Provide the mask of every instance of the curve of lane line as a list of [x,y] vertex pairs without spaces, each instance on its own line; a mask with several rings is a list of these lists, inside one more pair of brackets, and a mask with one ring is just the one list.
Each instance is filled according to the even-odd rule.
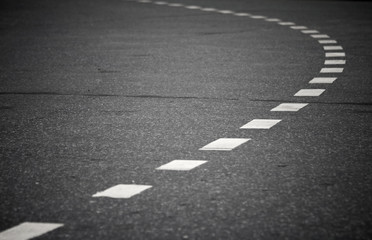
[[[331,39],[329,35],[320,33],[318,30],[299,25],[293,22],[283,21],[277,18],[271,18],[260,15],[255,15],[245,12],[237,12],[225,9],[218,9],[210,7],[204,7],[193,5],[187,5],[179,3],[174,3],[162,1],[140,0],[133,0],[139,3],[153,4],[161,6],[175,7],[184,8],[190,10],[209,12],[213,12],[219,14],[225,14],[240,17],[244,17],[257,20],[263,20],[269,23],[273,23],[281,26],[288,27],[293,30],[299,31],[303,34],[307,35],[316,40],[322,45],[325,52],[325,60],[324,65],[317,76],[308,82],[313,86],[326,86],[323,84],[332,84],[337,78],[337,74],[343,73],[343,67],[346,63],[345,56],[342,46],[338,45],[336,40]],[[143,191],[152,187],[148,185],[120,184],[97,193],[92,196],[95,197],[129,198]],[[250,138],[221,138],[211,142],[200,149],[206,151],[230,151],[251,140]],[[207,162],[200,160],[187,160],[177,159],[155,169],[158,170],[188,171]],[[269,129],[282,121],[282,119],[253,119],[239,129]],[[306,102],[299,101],[299,103],[281,103],[269,111],[296,112],[308,105]],[[307,88],[301,89],[293,95],[302,100],[308,97],[317,97],[324,93],[325,88]]]

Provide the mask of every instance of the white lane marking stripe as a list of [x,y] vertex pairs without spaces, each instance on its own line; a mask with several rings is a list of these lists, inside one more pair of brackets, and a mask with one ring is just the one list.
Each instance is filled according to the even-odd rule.
[[143,3],[151,3],[151,1],[149,0],[139,0],[136,2]]
[[282,21],[280,19],[276,18],[269,18],[265,19],[265,21],[272,22],[277,22]]
[[204,11],[210,12],[213,11],[217,11],[217,9],[213,8],[202,8],[199,10]]
[[343,52],[326,52],[325,55],[325,57],[345,57],[345,53]]
[[320,72],[323,73],[342,73],[344,68],[322,68]]
[[18,225],[2,232],[0,234],[0,239],[3,240],[26,240],[34,238],[42,235],[55,229],[63,226],[63,224],[55,223],[41,223],[29,222],[25,222],[23,223]]
[[185,8],[190,9],[200,9],[203,7],[197,6],[192,5],[190,6],[185,6]]
[[178,3],[177,3],[169,3],[168,6],[175,7],[181,7],[185,5]]
[[307,27],[305,26],[290,26],[291,29],[298,30],[307,29]]
[[269,129],[281,121],[280,119],[255,119],[253,120],[241,127],[239,128],[242,129]]
[[314,34],[310,36],[313,38],[317,38],[315,39],[324,38],[331,38],[327,35],[325,34]]
[[174,160],[157,168],[155,169],[160,170],[167,170],[184,171],[188,171],[203,164],[207,162],[208,161],[198,160]]
[[313,84],[321,84],[325,83],[326,84],[330,84],[334,82],[337,78],[335,77],[317,77],[315,78],[314,78],[308,83]]
[[319,40],[317,41],[321,44],[335,44],[338,42],[335,40]]
[[224,14],[230,14],[235,13],[233,11],[229,10],[218,10],[217,12]]
[[309,104],[307,103],[281,103],[276,107],[270,110],[271,111],[297,111],[303,108]]
[[298,91],[294,96],[319,96],[326,90],[324,89],[302,89]]
[[319,33],[319,31],[315,30],[302,30],[301,32],[305,34],[310,34]]
[[214,141],[199,149],[200,150],[210,150],[225,151],[229,151],[233,149],[250,140],[252,139],[248,138],[221,138],[219,139]]
[[254,15],[250,16],[250,18],[255,19],[262,19],[267,18],[265,16],[257,15]]
[[233,15],[238,16],[251,16],[251,14],[247,13],[236,13]]
[[161,1],[157,1],[153,3],[159,5],[165,5],[169,3]]
[[324,50],[343,50],[342,46],[323,46]]
[[346,60],[325,60],[325,63],[323,64],[328,65],[342,65],[346,63]]
[[105,190],[101,192],[98,192],[91,197],[101,197],[120,198],[129,198],[140,193],[141,192],[152,187],[153,186],[147,185],[146,185],[126,184],[121,184],[114,186]]
[[295,23],[291,22],[278,22],[279,26],[280,25],[286,26],[295,25]]

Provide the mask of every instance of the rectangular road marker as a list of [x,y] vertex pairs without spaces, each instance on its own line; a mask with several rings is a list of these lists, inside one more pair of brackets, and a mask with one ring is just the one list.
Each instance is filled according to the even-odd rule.
[[233,15],[238,16],[251,16],[251,14],[247,13],[236,13]]
[[278,23],[279,25],[288,26],[295,25],[295,23],[291,22],[280,22]]
[[177,3],[169,3],[168,6],[175,7],[179,7],[183,6],[183,4]]
[[346,63],[346,60],[325,60],[325,63],[323,64],[328,65],[342,65]]
[[342,73],[344,68],[322,68],[320,72],[323,73]]
[[159,1],[155,1],[154,4],[161,5],[166,5],[167,3],[168,2]]
[[271,111],[292,111],[294,112],[298,111],[304,107],[308,105],[308,103],[281,103],[276,107],[270,110]]
[[201,8],[200,10],[208,12],[215,11],[217,11],[217,9],[213,8]]
[[319,39],[322,38],[330,38],[328,35],[324,34],[314,34],[310,36],[313,38]]
[[233,11],[229,10],[218,10],[217,12],[224,14],[230,14],[235,13]]
[[345,57],[345,53],[343,52],[326,52],[325,55],[325,57]]
[[319,40],[317,41],[321,44],[335,44],[338,42],[335,40]]
[[319,96],[326,90],[324,89],[302,89],[298,91],[294,96]]
[[257,15],[254,15],[250,16],[250,18],[255,19],[263,19],[267,17],[263,16]]
[[265,19],[265,21],[272,22],[277,22],[282,21],[280,19],[276,18],[269,18]]
[[26,240],[34,238],[42,235],[55,229],[63,226],[63,224],[55,223],[41,223],[29,222],[25,222],[23,223],[18,225],[2,232],[0,234],[0,239],[3,240]]
[[252,139],[248,138],[221,138],[219,139],[214,141],[199,149],[200,150],[209,150],[224,151],[228,151],[232,150],[242,144]]
[[314,78],[308,83],[313,84],[330,84],[334,82],[337,78],[335,77],[318,77]]
[[300,32],[307,34],[312,34],[319,33],[319,31],[315,30],[303,30]]
[[101,192],[98,192],[91,197],[101,197],[120,198],[129,198],[140,193],[141,192],[147,189],[152,187],[153,186],[146,185],[126,184],[121,184],[114,186],[105,190]]
[[191,6],[185,6],[185,8],[190,9],[201,9],[201,7],[199,6],[189,5]]
[[343,50],[342,46],[323,46],[324,50]]
[[307,27],[305,26],[292,26],[289,28],[296,30],[300,30],[307,29]]
[[160,170],[169,170],[184,171],[188,171],[203,164],[207,162],[208,161],[196,160],[174,160],[170,162],[155,169]]
[[269,129],[281,121],[280,119],[255,119],[253,120],[241,127],[239,128],[242,129]]

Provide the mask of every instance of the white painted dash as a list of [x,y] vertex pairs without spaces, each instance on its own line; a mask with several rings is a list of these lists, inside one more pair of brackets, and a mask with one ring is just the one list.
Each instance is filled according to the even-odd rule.
[[161,1],[155,1],[154,4],[161,5],[165,5],[169,3],[162,1]]
[[315,30],[302,30],[301,32],[305,34],[312,34],[319,33],[319,31]]
[[307,27],[305,26],[290,26],[290,28],[296,30],[300,30],[307,29]]
[[294,96],[319,96],[326,90],[324,89],[302,89],[298,91]]
[[343,50],[342,46],[323,46],[324,50]]
[[251,16],[251,14],[247,13],[236,13],[233,15],[238,16],[243,16],[241,17],[246,16]]
[[320,72],[323,73],[342,73],[344,69],[345,68],[322,68]]
[[241,129],[269,129],[281,121],[280,119],[254,119],[240,128]]
[[325,63],[323,64],[328,65],[342,65],[346,63],[346,60],[325,60]]
[[330,38],[328,35],[324,34],[314,34],[310,36],[313,38],[319,39],[322,38]]
[[217,12],[224,14],[230,14],[235,13],[233,11],[229,10],[218,10]]
[[229,151],[234,149],[235,148],[248,141],[252,139],[249,138],[221,138],[219,139],[214,141],[199,149],[200,150],[208,150],[225,151]]
[[63,224],[57,223],[41,223],[29,222],[25,222],[16,226],[4,231],[0,233],[0,239],[3,240],[26,240],[34,238],[42,235],[46,233],[54,230],[58,228],[63,226]]
[[251,15],[250,18],[255,19],[262,19],[267,18],[265,16],[257,15]]
[[319,40],[317,41],[321,44],[335,44],[338,42],[335,40]]
[[334,77],[317,77],[315,78],[314,78],[308,83],[313,84],[331,84],[338,78]]
[[201,7],[199,6],[189,5],[191,6],[185,6],[185,8],[190,9],[201,9]]
[[146,185],[126,184],[120,184],[115,186],[114,186],[105,190],[101,192],[98,192],[92,196],[95,197],[101,197],[120,198],[129,198],[140,193],[141,192],[152,187],[153,186]]
[[213,8],[201,8],[200,10],[208,12],[217,11],[217,9]]
[[279,26],[280,25],[286,26],[295,25],[295,23],[291,22],[278,22]]
[[174,160],[157,168],[155,169],[160,170],[167,170],[184,171],[188,171],[201,165],[207,162],[208,161],[198,160]]
[[277,18],[268,18],[266,19],[265,20],[265,21],[272,22],[280,22],[281,20]]
[[270,110],[271,111],[287,111],[294,112],[298,111],[308,105],[308,103],[281,103],[276,107]]
[[181,7],[185,5],[178,3],[177,3],[169,3],[168,6],[175,7]]
[[325,55],[325,57],[345,57],[345,53],[343,52],[326,52]]

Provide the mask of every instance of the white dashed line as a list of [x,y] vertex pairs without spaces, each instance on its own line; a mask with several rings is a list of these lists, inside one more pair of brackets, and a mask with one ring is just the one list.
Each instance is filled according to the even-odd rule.
[[325,63],[323,64],[328,65],[341,65],[346,64],[346,60],[325,60]]
[[330,38],[328,35],[324,34],[314,34],[310,36],[313,38],[319,39],[322,38]]
[[209,12],[217,11],[217,9],[213,8],[202,8],[199,10]]
[[188,171],[203,164],[207,162],[208,161],[196,160],[174,160],[170,162],[155,169],[160,170],[169,170],[184,171]]
[[319,31],[315,30],[302,30],[301,32],[305,34],[312,34],[319,33]]
[[235,148],[248,141],[252,139],[249,138],[221,138],[219,139],[214,141],[199,149],[200,150],[208,150],[225,151],[229,151],[234,149]]
[[326,90],[324,89],[302,89],[298,91],[294,96],[319,96]]
[[143,3],[151,3],[151,1],[149,0],[139,0],[136,2]]
[[230,14],[235,13],[233,11],[229,10],[218,10],[217,12],[224,14]]
[[343,50],[342,46],[323,46],[324,50]]
[[154,3],[154,4],[161,5],[166,5],[169,3],[161,1],[157,1],[155,2]]
[[241,129],[269,129],[281,121],[280,119],[254,119],[240,128]]
[[295,23],[291,22],[278,22],[279,26],[280,25],[286,26],[295,25]]
[[270,110],[271,111],[289,111],[294,112],[298,111],[304,107],[308,105],[308,103],[283,103]]
[[251,16],[251,14],[247,13],[234,13],[235,16],[240,16],[244,17],[247,16]]
[[257,15],[254,15],[250,16],[250,18],[255,19],[262,19],[267,18],[265,16]]
[[325,57],[345,57],[345,53],[343,52],[326,52],[325,55]]
[[308,83],[313,84],[330,84],[334,82],[337,78],[333,77],[317,77],[315,78],[314,78]]
[[181,7],[185,5],[178,3],[177,3],[169,3],[168,6],[175,7]]
[[290,28],[296,30],[300,30],[307,29],[307,27],[305,26],[290,26]]
[[126,184],[120,184],[115,186],[114,186],[105,190],[101,192],[98,192],[92,196],[95,197],[101,197],[120,198],[129,198],[140,193],[141,192],[152,187],[153,186],[146,185]]
[[342,73],[344,68],[322,68],[320,72],[323,73]]
[[280,22],[281,20],[277,18],[268,18],[266,19],[265,20],[265,21],[272,22]]
[[319,40],[317,41],[321,44],[335,44],[338,42],[335,40]]
[[0,234],[0,240],[26,240],[34,238],[42,235],[53,230],[63,226],[63,224],[55,223],[41,223],[29,222],[25,222],[23,223],[18,225],[2,232]]
[[201,9],[201,7],[200,6],[196,6],[190,5],[192,6],[185,6],[185,8],[190,9]]

